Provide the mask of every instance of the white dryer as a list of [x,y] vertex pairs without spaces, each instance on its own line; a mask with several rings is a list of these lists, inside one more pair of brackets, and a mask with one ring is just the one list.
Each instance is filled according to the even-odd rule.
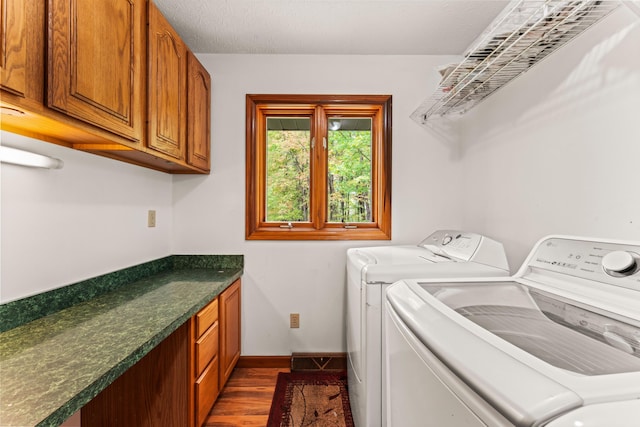
[[508,264],[502,244],[479,234],[452,230],[440,230],[433,233],[417,245],[352,248],[347,251],[347,317],[348,387],[351,407],[355,425],[359,427],[378,427],[384,424],[382,397],[383,379],[382,349],[383,343],[383,320],[384,294],[388,286],[399,279],[425,277],[439,278],[493,276],[509,276]]
[[511,278],[454,279],[443,281],[428,279],[398,281],[388,289],[385,309],[387,425],[394,427],[516,426],[521,427],[640,427],[640,243],[550,235],[538,242],[518,272]]

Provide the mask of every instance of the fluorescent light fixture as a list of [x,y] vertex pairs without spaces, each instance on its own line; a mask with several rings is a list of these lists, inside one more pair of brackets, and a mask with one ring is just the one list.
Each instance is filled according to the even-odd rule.
[[0,146],[0,162],[24,166],[51,169],[61,169],[65,163],[62,160],[55,158],[14,148],[4,146]]

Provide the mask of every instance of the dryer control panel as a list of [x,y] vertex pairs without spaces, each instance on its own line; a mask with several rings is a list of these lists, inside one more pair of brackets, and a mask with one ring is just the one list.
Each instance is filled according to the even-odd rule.
[[417,245],[431,251],[435,254],[449,258],[455,261],[471,261],[496,267],[508,271],[509,269],[504,249],[502,244],[483,235],[475,233],[456,230],[438,230],[430,235]]
[[483,236],[478,234],[453,230],[438,230],[420,242],[418,246],[422,247],[440,255],[444,255],[469,261],[480,245]]

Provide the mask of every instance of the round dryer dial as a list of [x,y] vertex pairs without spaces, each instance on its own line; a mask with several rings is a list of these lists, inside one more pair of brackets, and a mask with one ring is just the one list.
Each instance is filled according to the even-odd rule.
[[628,276],[632,274],[636,271],[637,265],[636,257],[632,253],[625,251],[612,251],[603,257],[602,262],[602,267],[607,274],[617,277],[624,276]]

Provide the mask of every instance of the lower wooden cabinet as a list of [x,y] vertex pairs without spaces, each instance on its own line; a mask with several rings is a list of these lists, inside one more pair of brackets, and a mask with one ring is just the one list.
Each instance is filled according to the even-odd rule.
[[217,322],[209,328],[201,337],[199,337],[195,343],[195,350],[196,376],[203,372],[206,367],[218,356],[219,340],[219,329],[218,322]]
[[195,427],[201,427],[214,404],[217,397],[227,381],[240,356],[241,346],[240,321],[241,317],[241,282],[239,278],[213,301],[193,317],[193,350],[195,371],[194,392],[194,413]]
[[194,368],[192,381],[193,387],[193,403],[189,406],[193,408],[195,427],[202,426],[220,391],[219,372],[219,314],[218,310],[219,304],[219,297],[207,305],[191,319],[193,329],[192,337],[193,361]]
[[241,282],[238,280],[219,295],[219,302],[221,323],[220,340],[220,382],[222,388],[228,379],[240,356],[241,350]]
[[81,410],[81,427],[102,427],[125,426],[148,427],[201,427],[240,357],[240,345],[241,283],[239,278],[215,299],[209,303],[86,405]]
[[183,427],[191,425],[188,392],[190,383],[186,368],[189,363],[189,327],[188,322],[180,327],[81,409],[81,427],[104,427],[125,426],[148,427]]
[[209,364],[195,382],[195,407],[196,427],[202,426],[205,421],[207,416],[211,410],[218,396],[220,391],[218,374],[219,375],[218,359],[217,358]]

